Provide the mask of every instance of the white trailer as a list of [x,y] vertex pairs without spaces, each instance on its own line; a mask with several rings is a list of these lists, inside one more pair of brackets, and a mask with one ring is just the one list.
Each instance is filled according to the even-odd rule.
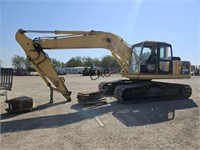
[[62,75],[67,74],[81,74],[84,69],[84,67],[57,67],[56,69],[58,74]]

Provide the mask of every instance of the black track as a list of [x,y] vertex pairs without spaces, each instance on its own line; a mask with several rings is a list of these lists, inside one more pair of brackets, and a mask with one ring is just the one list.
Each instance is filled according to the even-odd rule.
[[191,86],[182,84],[169,83],[150,81],[141,81],[121,80],[116,80],[118,81],[108,82],[103,82],[99,84],[99,90],[103,92],[105,94],[113,95],[119,102],[126,103],[136,103],[152,101],[175,100],[176,99],[187,99],[191,96],[192,92]]

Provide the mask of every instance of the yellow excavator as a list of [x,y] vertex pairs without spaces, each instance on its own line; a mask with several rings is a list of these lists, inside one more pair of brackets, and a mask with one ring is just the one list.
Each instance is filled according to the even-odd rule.
[[[121,68],[121,76],[129,79],[125,80],[120,80],[108,82],[103,82],[99,84],[99,90],[105,94],[113,95],[119,102],[127,102],[132,101],[136,102],[149,101],[157,99],[161,100],[170,99],[177,99],[188,98],[191,96],[192,90],[190,86],[181,84],[161,82],[151,81],[154,79],[181,79],[190,78],[191,66],[190,61],[181,61],[180,57],[174,57],[171,45],[165,42],[150,41],[146,41],[132,45],[127,44],[121,37],[110,32],[94,31],[57,31],[59,30],[51,31],[45,31],[27,30],[19,29],[16,34],[16,40],[24,50],[27,56],[27,58],[38,73],[50,89],[50,102],[53,102],[53,91],[60,92],[65,97],[67,101],[71,101],[71,91],[68,90],[64,83],[64,78],[58,76],[54,68],[51,64],[49,57],[45,51],[55,49],[64,49],[103,48],[109,50]],[[32,39],[26,35],[31,33],[55,35],[52,36],[39,37]]]

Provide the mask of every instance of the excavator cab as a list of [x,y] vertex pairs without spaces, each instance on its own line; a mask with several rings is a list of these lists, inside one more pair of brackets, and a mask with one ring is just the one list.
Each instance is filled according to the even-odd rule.
[[160,42],[154,42],[146,41],[133,45],[132,48],[132,53],[130,61],[130,73],[147,74],[172,74],[172,49],[171,45],[166,43]]
[[[172,77],[174,76],[169,76],[174,74],[176,74],[174,73],[181,75],[188,75],[189,78],[190,63],[185,61],[184,62],[178,57],[173,57],[172,48],[173,47],[169,44],[164,42],[144,41],[144,42],[139,43],[132,46],[132,52],[130,61],[129,66],[129,73],[132,74],[136,74],[139,76],[151,75],[150,78],[159,78],[160,75],[166,75],[166,77],[174,78]],[[185,72],[183,70],[184,68]]]

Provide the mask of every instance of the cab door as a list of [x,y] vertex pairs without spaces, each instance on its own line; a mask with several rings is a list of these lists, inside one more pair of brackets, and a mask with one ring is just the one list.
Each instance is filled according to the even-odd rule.
[[172,74],[172,69],[173,71],[172,64],[172,50],[171,46],[167,45],[162,45],[160,46],[159,55],[158,70],[158,74]]

